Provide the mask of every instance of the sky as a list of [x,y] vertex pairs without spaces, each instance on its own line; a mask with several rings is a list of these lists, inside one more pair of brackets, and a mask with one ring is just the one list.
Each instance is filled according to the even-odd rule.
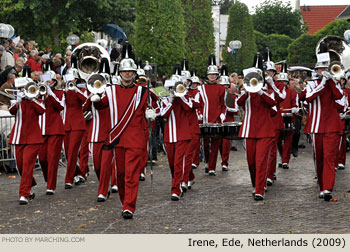
[[[348,0],[335,0],[337,1],[331,0],[300,0],[300,6],[307,5],[345,5],[350,4],[350,1]],[[250,11],[250,12],[254,12],[254,8],[256,5],[260,5],[261,3],[265,1],[266,0],[238,0],[241,2],[245,3],[248,7]],[[294,9],[295,7],[295,0],[281,0],[286,3],[288,3],[289,2]]]

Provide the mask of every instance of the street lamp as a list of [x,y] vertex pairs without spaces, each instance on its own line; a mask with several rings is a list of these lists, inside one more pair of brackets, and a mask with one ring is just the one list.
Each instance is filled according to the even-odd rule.
[[0,38],[11,38],[14,34],[14,29],[11,25],[0,23]]
[[71,35],[68,35],[66,39],[68,44],[71,45],[73,51],[73,49],[74,49],[77,44],[78,46],[80,39],[78,38],[80,37],[74,34],[69,34]]
[[242,46],[242,45],[241,41],[237,40],[233,41],[232,40],[229,44],[229,45],[232,49],[235,56],[235,72],[238,73],[237,64],[237,59],[238,51]]

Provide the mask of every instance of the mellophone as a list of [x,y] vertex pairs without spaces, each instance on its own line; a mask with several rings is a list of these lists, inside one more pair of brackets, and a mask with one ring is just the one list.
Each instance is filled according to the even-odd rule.
[[242,124],[241,122],[226,122],[221,124],[219,123],[208,123],[200,124],[201,136],[201,137],[222,138],[233,140],[237,139],[241,139],[238,137],[239,131]]

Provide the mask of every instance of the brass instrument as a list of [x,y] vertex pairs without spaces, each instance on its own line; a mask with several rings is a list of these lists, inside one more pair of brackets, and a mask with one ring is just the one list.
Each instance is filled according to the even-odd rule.
[[182,83],[184,82],[179,82],[175,83],[175,85],[173,89],[174,96],[177,97],[182,97],[186,95],[188,91],[184,84]]
[[40,96],[43,96],[47,94],[47,84],[45,83],[40,84],[38,85],[39,93]]
[[251,93],[255,93],[259,91],[263,88],[263,84],[264,85],[262,76],[256,71],[257,72],[251,72],[244,76],[243,82],[243,86],[245,90]]
[[334,78],[339,80],[343,75],[344,77],[345,72],[344,67],[342,63],[337,61],[335,61],[331,63],[328,68],[328,71],[333,77]]
[[38,96],[39,94],[39,89],[35,83],[33,82],[31,82],[27,84],[24,89],[24,93],[26,97],[32,99],[30,98],[34,98]]
[[105,78],[100,74],[93,74],[88,78],[87,83],[87,89],[93,94],[103,94],[107,86],[107,82]]
[[72,81],[70,81],[66,83],[66,89],[69,90],[75,90],[76,86],[76,83]]

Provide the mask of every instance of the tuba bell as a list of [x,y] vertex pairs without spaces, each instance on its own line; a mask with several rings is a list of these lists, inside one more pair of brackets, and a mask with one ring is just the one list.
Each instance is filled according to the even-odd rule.
[[72,54],[77,60],[77,67],[79,74],[82,79],[87,79],[90,74],[100,72],[104,62],[106,62],[109,69],[110,61],[110,57],[106,49],[99,45],[95,43],[85,43],[80,45],[73,50]]
[[261,75],[258,71],[253,71],[255,72],[251,72],[244,76],[243,82],[243,86],[245,89],[247,91],[251,93],[255,93],[261,90],[262,89],[264,84],[263,79]]
[[33,82],[31,82],[27,84],[24,88],[24,93],[26,97],[32,99],[30,98],[34,98],[38,96],[39,94],[39,89],[35,83]]

